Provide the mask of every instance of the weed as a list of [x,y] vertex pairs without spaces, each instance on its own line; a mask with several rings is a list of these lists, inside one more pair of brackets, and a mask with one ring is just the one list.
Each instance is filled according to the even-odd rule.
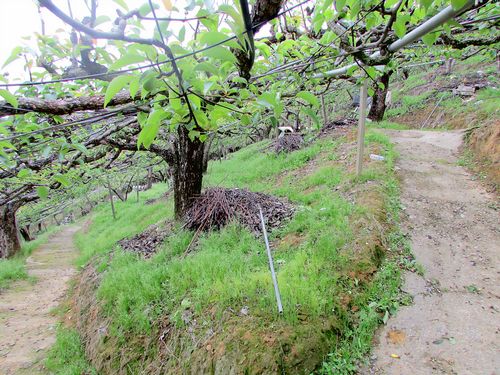
[[65,327],[59,326],[56,335],[56,342],[49,352],[45,364],[48,370],[52,373],[60,375],[78,375],[83,374],[92,375],[96,375],[97,373],[85,359],[85,352],[77,331]]

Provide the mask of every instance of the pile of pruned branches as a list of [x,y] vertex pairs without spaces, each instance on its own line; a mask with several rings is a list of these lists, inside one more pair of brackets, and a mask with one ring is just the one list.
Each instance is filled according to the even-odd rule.
[[344,129],[350,127],[355,126],[357,122],[355,119],[345,118],[343,119],[335,120],[330,122],[326,124],[321,128],[320,135],[325,135],[333,131],[336,131],[340,129]]
[[144,231],[130,238],[123,239],[117,242],[123,250],[133,252],[141,255],[147,258],[154,254],[167,236],[171,233],[171,229],[167,226],[161,225],[152,225]]
[[219,229],[234,220],[240,223],[256,234],[261,234],[261,226],[259,214],[259,204],[262,210],[266,223],[267,230],[271,230],[280,226],[293,215],[294,209],[291,204],[281,199],[266,194],[253,192],[243,189],[239,189],[209,188],[201,195],[195,199],[185,218],[185,227],[191,230],[202,230]]
[[304,144],[304,139],[302,134],[298,133],[285,133],[276,139],[269,147],[275,151],[273,152],[279,153],[284,152],[286,153],[295,151],[300,149]]

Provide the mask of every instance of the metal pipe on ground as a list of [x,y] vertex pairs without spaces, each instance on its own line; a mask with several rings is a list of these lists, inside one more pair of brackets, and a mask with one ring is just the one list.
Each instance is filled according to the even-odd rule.
[[280,293],[277,280],[276,275],[274,268],[272,255],[267,235],[267,232],[261,206],[258,205],[259,210],[259,214],[261,222],[262,230],[264,238],[269,262],[269,266],[272,278],[278,308],[279,314],[283,313],[283,309],[281,299]]

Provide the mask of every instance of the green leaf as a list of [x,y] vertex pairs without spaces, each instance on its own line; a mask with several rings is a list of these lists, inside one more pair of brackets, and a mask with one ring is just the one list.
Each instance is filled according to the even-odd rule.
[[229,5],[225,4],[221,5],[220,5],[218,9],[219,11],[225,13],[229,15],[233,18],[233,20],[239,23],[242,22],[242,17],[237,10],[233,7]]
[[426,9],[428,9],[432,4],[433,0],[421,0],[419,1],[421,5],[421,6],[425,8]]
[[232,63],[236,63],[236,59],[234,55],[227,49],[221,46],[216,46],[218,47],[211,48],[203,52],[204,55],[210,57],[221,60],[222,61],[228,61]]
[[135,76],[135,77],[131,79],[129,89],[130,94],[131,98],[134,98],[136,95],[139,89],[140,85],[140,76]]
[[103,15],[96,17],[95,26],[97,26],[107,22],[109,22],[111,21],[110,17]]
[[201,34],[199,39],[202,44],[210,45],[214,44],[219,43],[228,38],[228,35],[222,33],[218,31],[210,31]]
[[109,84],[106,91],[105,96],[104,103],[104,107],[106,107],[109,102],[113,99],[113,97],[129,83],[133,77],[132,75],[121,75],[119,76],[114,78]]
[[54,176],[54,180],[58,182],[62,185],[66,187],[69,186],[70,183],[66,176],[65,176],[61,174],[57,174]]
[[454,9],[457,10],[461,9],[462,8],[466,5],[467,1],[468,0],[451,0],[451,4]]
[[80,143],[73,143],[71,146],[76,150],[81,152],[83,154],[87,154],[88,152],[88,150],[84,144]]
[[202,71],[210,73],[214,75],[219,75],[219,71],[216,66],[207,62],[202,62],[195,66],[194,70],[198,71]]
[[215,84],[215,82],[209,81],[205,81],[204,84],[203,94],[206,95],[214,84]]
[[156,109],[149,114],[147,121],[145,125],[141,131],[138,137],[138,149],[142,145],[147,149],[150,147],[157,135],[162,121],[167,117],[168,113],[160,108],[161,109]]
[[12,50],[11,54],[4,63],[2,67],[3,68],[7,67],[6,66],[20,57],[23,50],[23,48],[19,46],[17,46]]
[[124,55],[117,60],[110,66],[110,70],[118,70],[122,68],[123,67],[133,64],[140,63],[144,62],[146,58],[143,56],[139,54],[133,53],[129,53]]
[[12,107],[17,108],[18,108],[18,101],[16,97],[7,90],[3,89],[0,89],[0,96],[2,96]]
[[19,178],[23,178],[28,177],[31,173],[32,172],[28,169],[24,168],[25,169],[22,169],[18,172],[17,177]]
[[427,34],[422,37],[422,41],[428,46],[431,47],[437,39],[439,34],[431,32]]
[[185,38],[185,34],[186,30],[184,26],[180,29],[178,36],[177,35],[177,39],[181,42],[183,42]]
[[249,125],[251,124],[251,120],[250,116],[249,116],[245,114],[241,116],[240,121],[242,125]]
[[365,69],[366,72],[371,79],[375,79],[377,75],[377,70],[372,66],[366,66]]
[[300,98],[304,100],[310,104],[316,107],[319,106],[319,100],[311,93],[306,91],[302,91],[297,94],[298,99],[299,98]]
[[393,24],[393,28],[396,35],[400,38],[404,37],[404,36],[406,33],[406,24],[405,20],[401,19],[399,19]]
[[268,92],[264,92],[257,98],[257,102],[265,107],[269,108],[273,108],[277,105],[276,96],[274,93]]
[[344,7],[346,3],[346,0],[337,0],[336,3],[336,8],[339,13]]
[[45,186],[38,186],[36,189],[38,196],[42,199],[46,199],[48,195],[49,189]]
[[128,11],[129,9],[127,5],[125,0],[113,0],[114,2],[123,8]]
[[319,119],[315,111],[310,108],[305,107],[301,109],[303,110],[302,111],[311,118],[318,129],[321,127],[321,124]]
[[47,146],[43,149],[42,154],[43,157],[48,157],[52,150],[52,147],[51,146]]

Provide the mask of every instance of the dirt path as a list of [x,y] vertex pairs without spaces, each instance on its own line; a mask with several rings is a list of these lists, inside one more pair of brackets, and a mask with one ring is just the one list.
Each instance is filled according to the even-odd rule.
[[75,225],[64,229],[37,250],[28,258],[27,263],[29,275],[36,277],[36,283],[21,282],[4,292],[0,294],[0,374],[4,375],[17,374],[34,374],[41,373],[42,367],[42,360],[45,355],[45,350],[51,346],[55,339],[55,326],[58,319],[50,312],[58,306],[68,287],[68,281],[76,272],[73,263],[76,251],[73,245],[73,236],[80,228]]
[[414,297],[414,304],[404,307],[380,330],[370,369],[365,369],[362,374],[475,374],[500,374],[500,218],[498,204],[465,169],[457,165],[457,153],[463,136],[458,132],[388,131],[400,154],[398,166],[402,181],[402,203],[405,210],[404,229],[411,237],[413,251],[418,262],[424,266],[425,272],[423,278],[411,272],[405,275],[405,290]]

